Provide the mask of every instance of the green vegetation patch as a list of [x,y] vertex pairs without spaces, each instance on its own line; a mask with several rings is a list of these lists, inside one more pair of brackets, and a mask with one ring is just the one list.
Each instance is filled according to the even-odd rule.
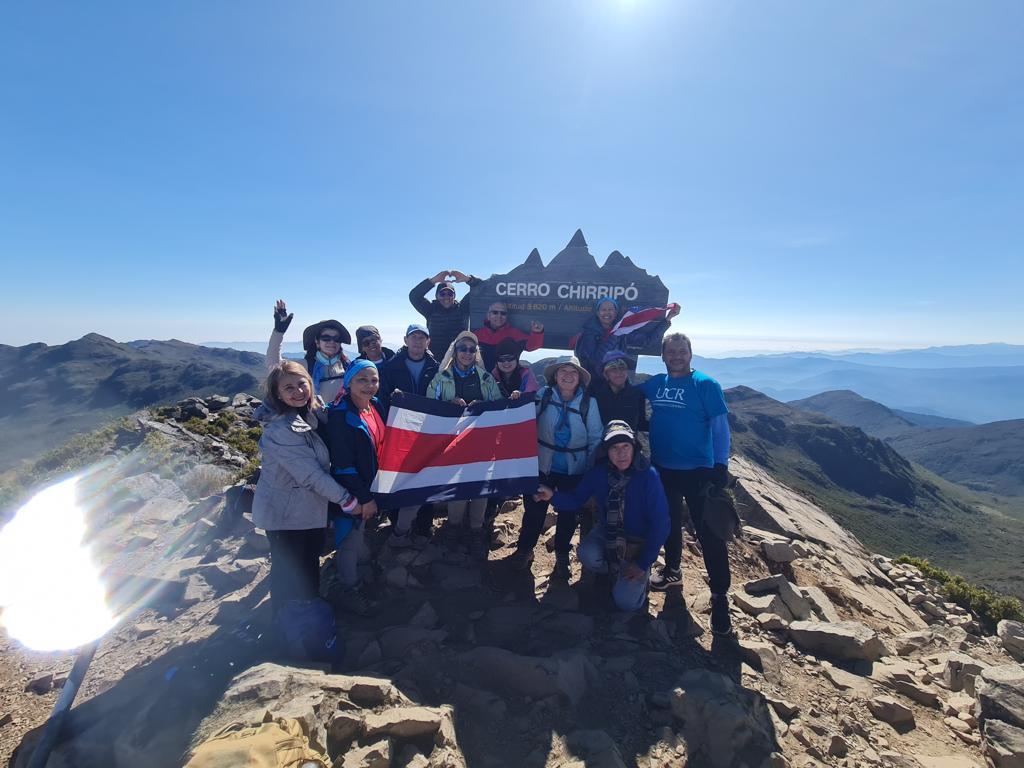
[[997,594],[987,589],[970,584],[961,576],[932,565],[927,559],[905,555],[896,558],[896,562],[916,566],[925,577],[940,582],[943,594],[956,604],[975,613],[990,630],[994,630],[999,621],[1004,619],[1024,621],[1024,610],[1018,599]]

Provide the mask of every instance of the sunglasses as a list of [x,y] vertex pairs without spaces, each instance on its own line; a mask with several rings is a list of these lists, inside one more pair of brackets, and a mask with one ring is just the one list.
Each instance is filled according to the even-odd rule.
[[502,355],[497,358],[497,363],[511,363],[516,362],[518,358],[513,355]]
[[318,339],[322,342],[331,343],[341,343],[341,337],[334,335],[320,335]]
[[455,292],[448,290],[444,290],[437,293],[438,297],[455,297]]
[[461,353],[467,353],[472,354],[476,352],[477,348],[474,346],[456,346],[456,352]]
[[376,345],[380,343],[380,339],[375,337],[365,339],[360,346],[365,348],[366,347]]
[[495,310],[490,310],[489,313],[493,315],[496,315],[507,316],[508,312],[507,311]]

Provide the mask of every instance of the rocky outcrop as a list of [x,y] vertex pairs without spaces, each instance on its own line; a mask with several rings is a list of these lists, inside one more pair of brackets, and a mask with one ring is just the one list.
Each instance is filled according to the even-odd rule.
[[[596,766],[916,766],[980,764],[984,751],[1010,765],[1018,727],[995,669],[1009,665],[1014,627],[993,638],[952,610],[935,617],[923,604],[946,609],[936,586],[911,568],[871,554],[816,506],[763,473],[736,462],[743,494],[757,504],[732,550],[734,642],[714,640],[706,630],[709,597],[696,544],[688,539],[683,589],[651,594],[648,612],[629,616],[611,610],[598,582],[582,579],[576,562],[569,587],[550,580],[552,529],[545,531],[532,572],[513,571],[502,562],[518,535],[522,508],[510,501],[499,510],[489,560],[483,564],[434,541],[420,550],[389,549],[387,521],[369,525],[359,568],[365,593],[379,605],[375,615],[361,618],[338,610],[338,628],[346,650],[343,675],[283,663],[270,641],[267,537],[250,524],[251,483],[215,483],[197,495],[201,465],[228,471],[238,464],[223,457],[244,443],[253,399],[244,396],[184,401],[168,412],[140,414],[113,473],[101,484],[112,496],[90,522],[125,621],[105,639],[74,711],[73,727],[52,758],[51,766],[181,765],[196,745],[230,723],[294,722],[326,765],[399,767],[532,765],[556,768]],[[14,697],[0,699],[0,745],[23,744],[12,765],[25,766],[42,723],[70,668],[70,657],[40,659],[3,644],[0,668]],[[190,461],[179,473],[143,460],[155,450]],[[334,562],[327,549],[321,574],[325,598],[334,596]],[[228,435],[218,433],[221,424],[239,425]],[[978,712],[972,690],[986,701]]]
[[1024,669],[1019,665],[1004,665],[983,670],[978,678],[976,716],[981,726],[986,755],[997,768],[1016,768],[1024,764]]
[[875,632],[859,622],[848,621],[835,623],[800,621],[789,624],[788,632],[796,644],[801,648],[828,656],[836,659],[874,661],[882,657],[885,652],[885,647]]

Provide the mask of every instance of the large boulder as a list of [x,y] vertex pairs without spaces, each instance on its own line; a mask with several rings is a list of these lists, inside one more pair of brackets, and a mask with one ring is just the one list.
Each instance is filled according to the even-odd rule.
[[853,621],[829,622],[796,621],[789,625],[788,631],[794,643],[802,649],[837,659],[876,661],[885,654],[885,647],[875,632],[860,622]]
[[1005,650],[1016,660],[1024,662],[1024,623],[1008,620],[1001,620],[997,626],[997,634]]
[[876,718],[899,729],[912,729],[915,725],[913,710],[892,697],[886,696],[877,696],[868,702],[869,709]]
[[953,652],[947,656],[943,666],[942,681],[949,690],[953,692],[965,691],[972,696],[975,692],[975,681],[978,674],[988,666],[965,654]]
[[672,692],[671,708],[675,717],[682,721],[686,737],[687,748],[693,764],[718,768],[740,765],[764,765],[776,748],[773,725],[765,700],[754,692],[739,687],[727,676],[704,669],[694,669],[685,673],[680,680],[680,686]]
[[936,624],[927,628],[904,633],[896,637],[896,652],[902,656],[913,656],[949,650],[960,651],[966,649],[968,643],[966,631],[959,627]]
[[986,668],[978,676],[976,682],[977,705],[975,712],[981,727],[986,755],[996,768],[1024,768],[1024,668],[1015,664]]
[[583,654],[571,654],[561,657],[536,657],[521,655],[502,648],[481,646],[467,651],[459,655],[459,669],[464,683],[481,686],[497,693],[509,693],[538,699],[553,695],[561,695],[574,704],[580,700],[586,691],[589,679],[595,672]]
[[999,720],[991,720],[983,723],[981,728],[985,746],[985,753],[995,768],[1024,768],[1024,728],[1020,728]]
[[892,659],[884,663],[877,663],[873,665],[870,676],[872,680],[923,705],[935,708],[940,708],[939,690],[920,681],[915,674],[917,667],[911,663],[898,659]]
[[978,702],[976,709],[976,715],[979,720],[994,719],[1002,720],[1019,727],[1024,727],[1024,669],[1020,665],[1013,664],[986,668],[976,678],[976,694]]

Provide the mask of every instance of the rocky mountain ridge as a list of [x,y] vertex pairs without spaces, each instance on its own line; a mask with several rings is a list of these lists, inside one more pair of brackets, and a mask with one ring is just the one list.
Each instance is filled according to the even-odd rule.
[[75,341],[53,346],[39,343],[16,347],[0,345],[0,386],[6,394],[0,405],[0,426],[5,438],[0,445],[0,472],[64,442],[77,433],[86,432],[144,407],[170,402],[189,395],[204,395],[222,391],[256,391],[265,372],[263,355],[226,349],[213,349],[174,340],[120,343],[92,332]]
[[976,491],[1014,496],[1024,495],[1024,420],[1019,419],[978,424],[941,420],[893,410],[850,391],[835,391],[788,403],[802,410],[820,413],[842,424],[858,427],[870,436],[885,440],[904,457],[918,463],[946,479]]
[[[370,532],[363,571],[367,589],[381,604],[373,618],[338,617],[346,649],[345,675],[291,665],[276,657],[264,639],[268,621],[266,539],[250,521],[251,485],[225,482],[215,490],[183,479],[216,470],[231,473],[247,460],[230,439],[204,433],[219,419],[249,430],[253,398],[192,399],[164,412],[141,412],[108,449],[117,459],[103,479],[111,502],[96,511],[89,523],[120,603],[130,611],[103,642],[50,766],[181,765],[203,742],[232,724],[287,724],[326,765],[356,768],[391,766],[821,766],[1010,766],[1024,759],[1024,627],[1008,621],[994,634],[966,609],[948,601],[918,569],[870,553],[824,510],[743,457],[734,461],[745,531],[731,550],[733,615],[740,642],[713,643],[704,627],[709,597],[696,541],[687,536],[684,588],[652,596],[646,616],[612,612],[574,562],[571,586],[548,582],[553,557],[542,546],[532,575],[508,570],[502,562],[517,534],[520,506],[506,503],[492,524],[490,559],[484,566],[438,548],[394,552],[382,545],[388,527]],[[28,652],[5,638],[1,665],[0,748],[11,766],[25,766],[72,657]],[[331,596],[333,561],[323,562],[325,594]],[[683,596],[699,623],[687,623]]]

